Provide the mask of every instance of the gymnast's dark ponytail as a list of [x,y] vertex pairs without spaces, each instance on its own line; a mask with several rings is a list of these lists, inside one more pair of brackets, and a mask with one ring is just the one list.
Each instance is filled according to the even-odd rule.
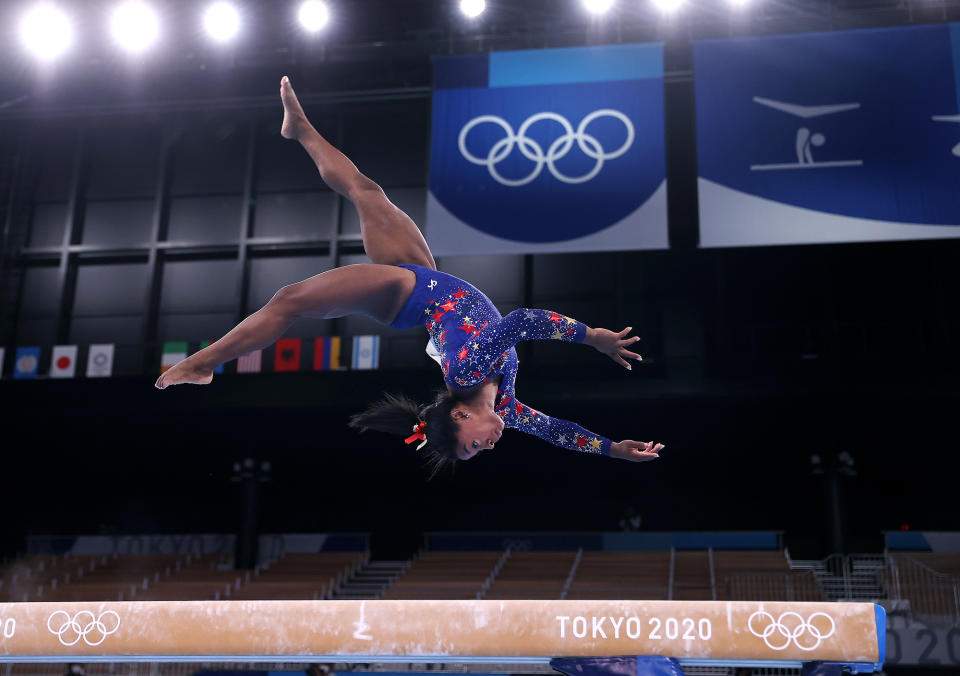
[[[348,423],[350,427],[361,432],[372,430],[409,437],[420,422],[426,423],[423,430],[428,443],[419,451],[430,471],[430,479],[446,467],[453,467],[457,460],[457,453],[459,425],[451,417],[451,411],[458,402],[447,389],[437,391],[434,401],[422,407],[406,396],[384,393],[384,398],[372,404],[364,411],[351,416]],[[421,442],[417,441],[410,448],[415,448]]]

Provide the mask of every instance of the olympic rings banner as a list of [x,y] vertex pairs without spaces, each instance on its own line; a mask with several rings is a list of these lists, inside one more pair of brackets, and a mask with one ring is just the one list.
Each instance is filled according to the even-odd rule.
[[443,255],[474,253],[523,253],[667,248],[663,73],[663,45],[659,43],[506,52],[435,58],[431,162],[427,210],[427,237],[434,254]]
[[697,41],[694,46],[699,170],[700,246],[707,247],[946,238],[960,237],[960,23],[752,38]]

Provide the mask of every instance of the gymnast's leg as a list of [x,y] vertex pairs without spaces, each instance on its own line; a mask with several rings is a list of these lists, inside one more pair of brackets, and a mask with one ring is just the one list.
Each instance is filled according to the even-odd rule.
[[155,384],[158,389],[181,383],[206,384],[212,382],[213,370],[220,364],[252,351],[273,344],[298,317],[332,318],[352,314],[365,314],[383,323],[390,324],[412,293],[416,277],[412,271],[400,267],[372,264],[361,264],[337,268],[281,288],[265,306],[245,319],[221,339],[178,363],[159,377]]
[[379,185],[361,173],[351,161],[323,138],[309,122],[299,103],[288,78],[284,77],[281,83],[281,98],[285,112],[280,135],[290,139],[295,139],[302,145],[316,165],[322,178],[331,188],[351,201],[358,210],[365,251],[374,263],[393,265],[411,263],[434,269],[436,264],[427,244],[420,231],[408,215],[391,203]]

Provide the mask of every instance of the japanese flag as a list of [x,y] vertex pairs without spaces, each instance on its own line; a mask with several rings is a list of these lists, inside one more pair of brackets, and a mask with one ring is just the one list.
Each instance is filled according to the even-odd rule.
[[53,348],[49,373],[49,378],[71,378],[75,377],[78,346],[74,345],[58,345]]

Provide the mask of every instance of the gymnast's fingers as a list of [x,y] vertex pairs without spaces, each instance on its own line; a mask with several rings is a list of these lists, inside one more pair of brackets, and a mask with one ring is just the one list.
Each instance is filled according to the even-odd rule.
[[642,360],[641,355],[624,349],[621,349],[619,354],[624,357],[628,357],[637,360]]
[[632,329],[632,327],[628,326],[616,335],[621,339],[628,334]]
[[629,370],[633,370],[630,364],[618,354],[612,355],[612,357],[615,361]]
[[619,342],[623,346],[632,344],[641,339],[639,336],[631,336],[633,337],[621,339]]

